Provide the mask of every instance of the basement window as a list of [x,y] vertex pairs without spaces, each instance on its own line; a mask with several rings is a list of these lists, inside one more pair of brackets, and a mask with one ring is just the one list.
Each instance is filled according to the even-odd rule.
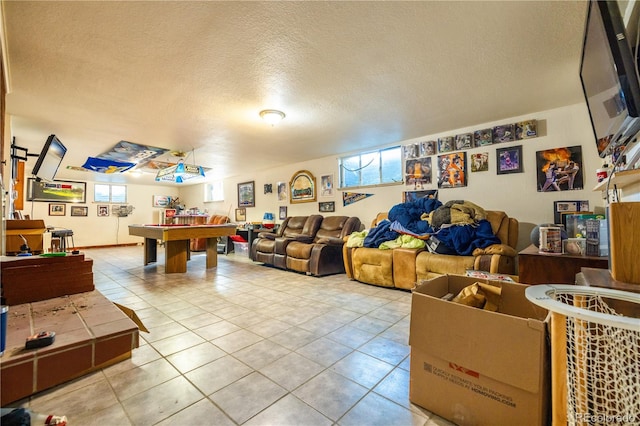
[[400,145],[388,148],[382,149],[339,158],[340,182],[340,188],[350,188],[381,185],[397,184],[402,183],[402,151]]
[[125,185],[96,184],[95,183],[94,190],[94,202],[109,203],[127,203],[127,189]]

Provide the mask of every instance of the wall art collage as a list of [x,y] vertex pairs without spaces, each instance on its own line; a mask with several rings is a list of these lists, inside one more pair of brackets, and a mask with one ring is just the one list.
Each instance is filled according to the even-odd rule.
[[[425,141],[403,146],[403,155],[405,163],[405,182],[407,189],[403,198],[415,198],[405,194],[411,191],[418,193],[425,189],[425,185],[431,185],[434,179],[434,167],[437,174],[435,178],[438,188],[453,188],[467,186],[468,174],[468,168],[473,172],[489,171],[490,152],[470,153],[468,157],[465,150],[502,143],[534,138],[538,136],[538,125],[537,120],[526,120],[515,123],[507,124],[477,130],[452,136],[441,137],[436,140]],[[496,153],[497,174],[523,173],[522,145],[509,147],[497,148]],[[432,164],[432,156],[437,154],[436,163]]]

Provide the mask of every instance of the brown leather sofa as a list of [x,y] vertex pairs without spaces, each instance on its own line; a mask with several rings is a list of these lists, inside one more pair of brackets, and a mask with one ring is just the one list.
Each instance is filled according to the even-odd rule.
[[361,223],[358,217],[338,216],[329,216],[323,218],[313,240],[308,242],[297,240],[290,242],[286,248],[286,265],[287,269],[315,276],[321,276],[345,272],[342,253],[345,237],[361,229]]
[[254,240],[250,249],[250,258],[254,261],[277,267],[282,269],[286,269],[286,251],[287,245],[293,241],[298,241],[309,242],[313,241],[323,219],[322,215],[313,215],[309,216],[299,216],[287,217],[283,222],[276,233],[266,232],[262,232],[258,234],[258,238]]
[[[517,253],[516,249],[518,238],[519,224],[517,220],[509,217],[503,211],[486,211],[493,232],[500,240],[502,244],[495,244],[483,249],[476,249],[471,256],[451,255],[432,253],[425,249],[396,248],[389,250],[361,247],[352,248],[345,245],[343,249],[343,258],[347,277],[362,282],[387,287],[395,287],[409,290],[415,287],[416,283],[444,274],[464,275],[467,270],[485,271],[490,273],[515,274]],[[386,213],[380,213],[372,224],[372,228],[380,221],[386,218]]]

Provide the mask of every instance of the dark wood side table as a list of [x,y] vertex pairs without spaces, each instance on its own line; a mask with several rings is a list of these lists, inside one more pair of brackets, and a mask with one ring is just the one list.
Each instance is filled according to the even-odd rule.
[[556,254],[540,253],[537,247],[531,245],[518,253],[518,268],[519,282],[526,284],[576,284],[576,274],[580,273],[582,267],[608,269],[608,257],[602,257],[584,256],[568,254]]

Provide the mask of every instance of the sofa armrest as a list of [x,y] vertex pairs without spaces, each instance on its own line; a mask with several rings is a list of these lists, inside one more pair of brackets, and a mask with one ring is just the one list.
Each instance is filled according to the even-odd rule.
[[286,255],[286,249],[289,243],[296,240],[292,239],[294,238],[284,237],[276,237],[275,240],[274,254],[285,255]]
[[258,238],[262,238],[271,240],[275,240],[277,236],[277,234],[273,232],[265,232],[267,231],[258,233]]
[[297,235],[293,235],[286,238],[292,240],[290,241],[295,241],[308,244],[313,243],[314,237],[315,236],[312,236],[299,234]]
[[482,249],[478,248],[473,251],[473,256],[488,255],[502,255],[510,257],[517,257],[517,251],[512,247],[505,244],[494,244]]
[[501,274],[516,275],[516,257],[509,256],[498,254],[482,254],[475,257],[473,269],[477,271],[483,271],[496,274]]
[[342,246],[314,243],[310,254],[309,263],[309,273],[314,276],[321,276],[345,272],[345,266],[342,254]]
[[395,287],[409,290],[415,287],[417,282],[416,265],[416,258],[420,252],[424,251],[424,248],[417,249],[407,248],[396,248],[392,250],[393,256],[393,261],[392,265],[393,271],[393,279]]
[[324,244],[334,246],[342,246],[345,242],[346,241],[342,238],[336,237],[323,237],[325,238],[321,238],[316,241],[317,244]]

